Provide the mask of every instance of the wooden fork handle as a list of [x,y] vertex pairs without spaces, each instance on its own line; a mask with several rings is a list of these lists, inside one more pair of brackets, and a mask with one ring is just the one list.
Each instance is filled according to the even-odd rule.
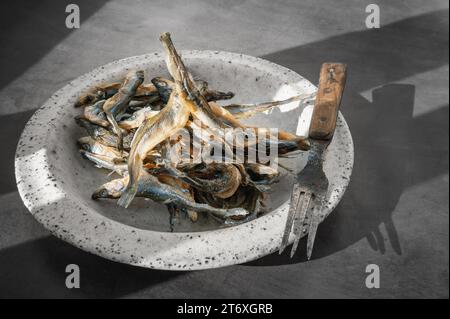
[[346,65],[339,63],[324,63],[321,68],[317,95],[311,121],[309,132],[309,137],[313,139],[324,140],[331,140],[335,130],[337,117],[346,80]]

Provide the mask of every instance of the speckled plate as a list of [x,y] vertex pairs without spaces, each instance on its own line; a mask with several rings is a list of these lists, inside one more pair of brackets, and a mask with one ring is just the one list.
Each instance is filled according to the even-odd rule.
[[[30,119],[23,132],[16,152],[15,169],[18,188],[24,203],[34,217],[56,236],[84,250],[112,260],[143,267],[173,270],[189,270],[219,267],[246,262],[274,252],[280,244],[287,214],[292,179],[289,174],[283,174],[281,181],[272,188],[268,204],[270,212],[248,223],[225,228],[209,217],[203,215],[196,224],[182,218],[173,232],[169,232],[169,214],[164,206],[149,200],[137,198],[128,209],[123,209],[110,200],[94,201],[89,198],[93,190],[110,179],[106,171],[96,168],[89,162],[80,157],[75,141],[85,134],[72,119],[82,111],[73,107],[76,98],[89,87],[107,81],[120,80],[129,69],[144,69],[147,82],[156,75],[168,76],[162,53],[153,53],[112,62],[74,80],[53,95]],[[316,88],[310,82],[291,70],[258,58],[233,53],[209,51],[182,51],[183,58],[195,77],[207,80],[213,88],[237,93],[232,102],[248,103],[287,98],[295,94],[315,92]],[[348,184],[353,164],[353,145],[349,129],[341,113],[334,138],[325,156],[324,169],[329,179],[328,204],[321,213],[322,220],[337,206]],[[258,114],[248,123],[268,127],[277,127],[300,134],[307,132],[310,112],[304,112],[304,107],[294,103],[275,110],[270,114]],[[306,164],[306,153],[293,160],[286,160],[284,165],[298,171]]]

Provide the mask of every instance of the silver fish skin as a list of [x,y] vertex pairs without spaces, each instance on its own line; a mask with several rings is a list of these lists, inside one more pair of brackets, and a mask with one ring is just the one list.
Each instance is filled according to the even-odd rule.
[[80,154],[85,158],[91,161],[95,164],[96,167],[100,168],[104,168],[113,172],[115,172],[120,175],[125,175],[127,171],[127,167],[126,163],[118,163],[116,162],[112,159],[106,156],[99,155],[89,152],[85,150],[80,150]]
[[[216,217],[226,221],[242,219],[249,215],[248,211],[242,208],[224,209],[216,208],[206,204],[197,203],[191,200],[185,195],[182,194],[174,188],[168,185],[159,182],[157,178],[143,171],[142,171],[135,196],[149,198],[153,200],[167,205],[170,203],[189,209],[195,210],[197,212],[202,212],[211,214]],[[105,198],[118,198],[125,191],[130,178],[127,176],[121,179],[107,183],[96,190],[92,196],[94,199]]]
[[128,104],[136,93],[137,88],[143,83],[144,79],[144,73],[141,69],[137,71],[132,71],[127,74],[125,80],[117,93],[106,101],[103,105],[103,111],[105,112],[107,119],[111,125],[113,131],[118,137],[117,147],[121,152],[123,149],[123,136],[122,131],[118,125],[116,120],[116,116],[126,111]]

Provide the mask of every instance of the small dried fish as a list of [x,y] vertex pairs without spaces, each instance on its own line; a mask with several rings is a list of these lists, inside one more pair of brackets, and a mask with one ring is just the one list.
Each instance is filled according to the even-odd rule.
[[119,152],[116,148],[105,145],[95,140],[89,136],[85,136],[87,137],[82,137],[77,141],[80,148],[91,153],[111,158],[114,161],[122,161],[126,158],[128,154]]
[[236,191],[241,183],[241,175],[239,171],[234,164],[222,164],[212,163],[211,165],[207,165],[204,169],[200,170],[194,170],[190,172],[190,176],[195,180],[201,185],[203,190],[206,190],[213,194],[217,197],[222,198],[228,198],[232,196]]
[[263,212],[264,203],[263,202],[265,198],[263,194],[257,189],[251,186],[247,186],[241,185],[232,197],[225,199],[217,197],[212,194],[208,192],[204,192],[196,190],[196,200],[202,203],[205,203],[211,206],[224,209],[230,209],[239,207],[243,208],[249,212],[249,214],[246,218],[247,221],[255,218],[257,214]]
[[105,102],[105,100],[100,100],[90,106],[86,106],[84,109],[84,117],[91,122],[99,125],[103,127],[107,127],[110,125],[103,110],[103,106]]
[[232,99],[235,95],[232,91],[225,92],[214,90],[207,89],[205,90],[200,90],[200,91],[205,97],[207,101],[215,101]]
[[156,87],[152,84],[151,83],[149,84],[142,84],[137,87],[135,95],[131,98],[134,100],[146,101],[148,102],[154,100],[159,97],[158,91]]
[[187,173],[169,167],[165,168],[174,176],[182,180],[198,190],[208,192],[220,198],[229,198],[235,193],[241,183],[241,174],[238,168],[232,164],[212,163],[207,165],[201,164],[189,168]]
[[[207,81],[198,80],[194,82],[195,86],[199,91],[206,99],[208,101],[214,101],[230,99],[234,97],[234,92],[223,92],[215,90],[209,90]],[[175,85],[176,84],[172,81],[162,77],[154,77],[151,81],[158,91],[162,102],[167,103],[169,97]]]
[[[225,123],[234,128],[248,129],[251,128],[258,132],[260,138],[265,135],[271,135],[270,129],[261,127],[255,127],[244,125],[237,120],[227,109],[214,102],[210,102],[209,104],[213,113],[218,117],[222,118]],[[281,144],[279,144],[285,151],[283,152],[291,151],[296,149],[305,150],[309,150],[310,144],[307,138],[303,137],[281,130],[277,130],[279,135],[275,138],[281,141]],[[295,142],[294,148],[287,146]],[[244,147],[246,148],[252,145],[245,143]],[[268,142],[270,143],[271,138]]]
[[133,71],[128,73],[122,85],[117,93],[106,101],[103,105],[103,109],[106,115],[107,119],[112,126],[113,132],[118,136],[118,142],[117,146],[120,151],[124,150],[123,149],[123,135],[121,130],[116,121],[115,117],[125,111],[128,105],[128,104],[136,93],[137,88],[141,85],[144,79],[144,72],[139,70],[140,71]]
[[126,173],[127,169],[127,165],[124,163],[118,163],[109,157],[92,153],[85,150],[80,150],[80,154],[85,158],[95,163],[96,167],[100,168],[104,168],[113,172],[115,172],[119,174],[119,175],[123,175]]
[[112,180],[106,183],[101,186],[96,190],[94,192],[91,197],[95,200],[99,199],[104,198],[116,199],[120,197],[128,182],[129,178],[130,177],[126,176],[124,177]]
[[207,101],[195,84],[191,74],[187,70],[184,64],[174,46],[169,33],[165,32],[159,37],[167,54],[167,60],[166,62],[169,72],[175,81],[175,85],[179,91],[184,93],[186,97],[184,100],[190,110],[192,115],[210,128],[219,128],[223,127],[222,123],[216,118]]
[[151,80],[152,84],[155,86],[159,94],[161,101],[163,104],[167,104],[167,103],[172,92],[174,87],[174,82],[165,78],[161,77],[156,77],[152,79]]
[[95,103],[100,100],[106,99],[116,94],[121,85],[118,81],[113,83],[104,84],[95,86],[95,87],[79,97],[75,104],[75,107],[80,107]]
[[[168,33],[163,33],[160,38],[167,55],[167,67],[172,78],[154,77],[150,83],[144,83],[144,71],[130,71],[123,81],[97,85],[79,98],[76,105],[84,106],[83,115],[76,118],[76,122],[90,134],[78,140],[81,155],[98,166],[122,176],[104,184],[92,194],[92,199],[109,198],[118,199],[118,205],[128,207],[134,197],[145,197],[166,205],[171,215],[171,227],[181,214],[187,214],[194,223],[199,217],[199,213],[204,212],[228,225],[245,222],[266,211],[265,200],[270,186],[278,180],[278,172],[270,167],[268,159],[256,158],[256,163],[249,162],[249,152],[263,148],[266,154],[276,147],[281,157],[298,150],[309,150],[309,143],[306,138],[280,130],[275,132],[266,128],[255,128],[242,124],[239,120],[284,104],[294,102],[307,103],[308,96],[296,96],[286,100],[255,104],[233,104],[223,107],[214,101],[234,98],[234,93],[210,89],[206,81],[194,79],[176,50]],[[181,128],[186,128],[192,139],[188,142],[175,136]],[[244,163],[231,162],[240,147],[244,148]],[[236,128],[245,134],[256,134],[250,138],[238,139],[236,130],[223,130],[228,128]],[[191,151],[185,159],[182,152],[186,147]],[[180,155],[182,160],[174,164],[173,158]],[[203,158],[204,153],[210,155],[208,161]],[[202,149],[201,154],[194,154],[194,150]]]
[[[171,203],[187,208],[192,209],[198,212],[203,212],[211,214],[223,220],[238,220],[243,218],[248,215],[248,211],[242,208],[225,209],[217,208],[205,204],[197,203],[189,199],[185,196],[181,194],[174,188],[169,185],[159,182],[157,178],[141,170],[141,175],[139,176],[135,196],[142,197],[151,198],[152,200],[166,204]],[[103,198],[116,198],[119,196],[123,196],[123,192],[127,190],[127,185],[129,185],[129,177],[127,176],[119,180],[107,183],[94,192],[92,196],[94,199]],[[117,188],[122,186],[121,192],[117,192]]]
[[184,127],[189,118],[190,110],[186,107],[186,103],[182,103],[183,98],[176,89],[172,93],[166,106],[155,116],[147,120],[140,126],[136,132],[132,142],[128,163],[128,169],[130,177],[129,183],[126,190],[122,195],[118,202],[119,206],[128,207],[137,192],[138,182],[138,178],[142,172],[143,160],[148,152],[152,150],[155,146],[169,137],[180,128]]
[[[95,86],[95,87],[79,97],[75,104],[75,107],[79,107],[84,106],[91,105],[95,103],[100,100],[104,100],[108,99],[118,93],[122,85],[122,82],[112,82],[114,83],[109,83]],[[133,97],[134,100],[143,101],[148,103],[156,101],[159,97],[158,92],[155,86],[151,84],[142,84],[137,88],[136,93]]]
[[[159,174],[157,177],[159,182],[172,186],[174,190],[185,196],[187,200],[195,202],[193,189],[186,183],[175,177],[168,175],[163,174]],[[198,214],[195,210],[188,208],[181,208],[181,210],[185,210],[189,218],[192,222],[196,222],[198,219]],[[171,202],[168,206],[169,209],[180,210],[180,208]]]
[[[112,147],[117,147],[118,141],[118,137],[114,133],[107,129],[101,126],[92,123],[82,116],[77,116],[75,120],[79,126],[83,127],[92,138],[97,141],[104,145]],[[129,150],[130,148],[131,141],[133,137],[133,132],[124,137],[123,144],[125,150]]]
[[265,183],[270,183],[274,180],[279,176],[279,172],[276,169],[269,166],[257,163],[247,163],[245,166],[246,171],[249,175],[252,181],[257,182],[257,181],[261,181]]
[[146,107],[134,112],[131,116],[126,119],[122,121],[118,122],[119,127],[126,130],[131,130],[137,128],[142,125],[142,123],[146,120],[156,116],[161,111],[156,111],[151,108],[153,107]]
[[304,95],[299,95],[283,100],[266,102],[262,103],[254,104],[232,104],[223,106],[226,110],[232,114],[237,119],[245,119],[250,117],[258,113],[272,110],[273,108],[295,102],[300,102],[301,105],[306,105],[306,104],[314,102],[316,94],[312,94]]

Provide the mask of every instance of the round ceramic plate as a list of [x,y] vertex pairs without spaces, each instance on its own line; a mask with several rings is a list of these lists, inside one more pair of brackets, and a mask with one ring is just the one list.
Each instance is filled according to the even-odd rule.
[[[29,120],[19,141],[15,162],[17,185],[24,203],[34,217],[56,236],[84,250],[115,261],[150,268],[173,270],[189,270],[219,267],[250,261],[276,251],[281,241],[287,215],[289,196],[292,185],[292,175],[280,170],[281,175],[280,182],[273,186],[268,197],[268,213],[252,221],[232,227],[225,227],[212,218],[202,215],[195,224],[185,218],[181,218],[171,233],[168,212],[164,205],[140,198],[135,199],[128,209],[117,206],[114,200],[95,201],[90,198],[94,189],[114,177],[108,176],[108,172],[97,168],[80,156],[76,143],[77,138],[87,134],[75,124],[74,118],[82,111],[72,106],[79,95],[90,87],[101,83],[121,80],[130,69],[143,69],[147,83],[154,76],[168,76],[162,53],[153,53],[112,62],[74,80],[53,95]],[[233,53],[213,51],[182,51],[182,56],[195,78],[207,80],[211,88],[236,92],[235,98],[227,103],[253,103],[287,98],[300,93],[313,93],[316,89],[310,82],[291,70],[258,58]],[[325,155],[324,168],[329,180],[328,203],[321,213],[322,220],[336,207],[348,185],[353,163],[353,146],[349,128],[340,113],[334,138]],[[294,103],[274,110],[269,114],[259,114],[247,122],[259,126],[280,128],[301,134],[308,131],[308,116],[299,118],[305,107]],[[305,165],[307,154],[301,153],[294,158],[282,160],[284,165],[298,171]]]

